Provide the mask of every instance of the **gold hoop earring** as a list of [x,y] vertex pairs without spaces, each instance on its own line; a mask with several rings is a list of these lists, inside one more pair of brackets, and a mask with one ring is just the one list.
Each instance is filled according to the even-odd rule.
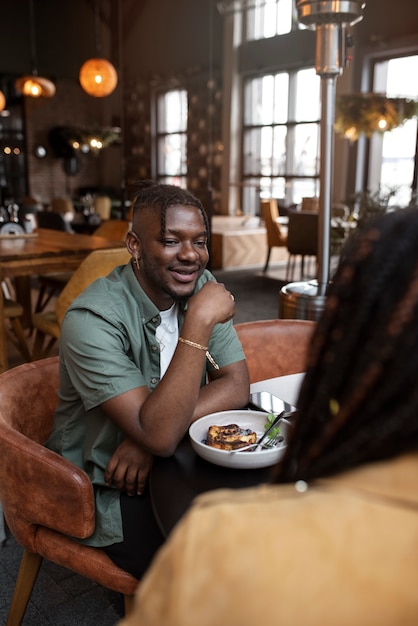
[[140,268],[140,262],[138,257],[134,257],[133,260],[133,261],[136,266],[137,270],[141,269]]

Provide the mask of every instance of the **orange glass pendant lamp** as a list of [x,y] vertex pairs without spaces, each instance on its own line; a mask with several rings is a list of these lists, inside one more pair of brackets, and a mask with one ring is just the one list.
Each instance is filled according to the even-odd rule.
[[100,98],[110,95],[117,86],[118,78],[116,70],[110,62],[102,58],[91,58],[84,63],[80,70],[79,77],[80,83],[84,91],[91,96]]
[[46,78],[37,76],[34,72],[34,74],[21,77],[16,81],[15,86],[17,91],[25,96],[38,97],[45,97],[50,98],[55,95],[56,89],[53,82]]
[[29,14],[30,40],[32,63],[32,74],[25,75],[16,80],[15,85],[16,91],[24,96],[35,97],[43,97],[50,98],[54,96],[56,91],[55,84],[50,80],[44,77],[38,75],[36,56],[35,20],[34,13],[34,4],[33,0],[29,0]]

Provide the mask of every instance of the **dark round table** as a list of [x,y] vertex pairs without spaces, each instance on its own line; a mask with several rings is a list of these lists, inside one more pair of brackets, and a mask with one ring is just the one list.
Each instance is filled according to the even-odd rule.
[[196,496],[206,491],[221,488],[242,488],[254,486],[269,481],[271,467],[256,469],[237,469],[227,468],[215,465],[199,457],[194,451],[187,435],[179,445],[174,455],[167,458],[155,457],[150,476],[150,491],[153,509],[158,524],[164,536],[167,537],[171,530],[188,509]]

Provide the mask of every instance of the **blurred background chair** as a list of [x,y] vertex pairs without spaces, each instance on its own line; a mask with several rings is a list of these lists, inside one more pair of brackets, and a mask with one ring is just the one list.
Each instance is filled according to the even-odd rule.
[[[59,272],[50,274],[42,274],[38,276],[38,295],[34,310],[36,314],[43,311],[53,297],[58,295],[69,281],[73,273],[71,272]],[[94,236],[98,236],[110,239],[124,241],[130,229],[130,222],[123,220],[108,220],[100,225],[94,232]]]
[[[35,313],[44,310],[53,296],[57,295],[63,288],[68,281],[72,274],[71,272],[57,272],[55,273],[38,275],[38,295],[35,307]],[[42,211],[37,214],[36,219],[38,227],[66,232],[73,232],[73,230],[60,212],[50,211]]]
[[26,361],[31,361],[31,357],[29,348],[23,328],[21,319],[24,313],[23,307],[18,302],[4,298],[3,304],[4,306],[4,316],[10,321],[11,329],[6,324],[5,328],[6,334],[8,338],[15,346]]
[[[131,257],[126,248],[115,248],[113,249],[95,250],[88,255],[73,274],[59,295],[54,310],[34,313],[32,317],[32,325],[36,332],[33,349],[33,361],[48,356],[52,347],[60,335],[60,327],[66,310],[76,297],[98,278],[108,275],[117,265],[128,263]],[[47,336],[50,340],[44,346]]]
[[297,256],[301,256],[300,271],[300,280],[303,280],[305,275],[305,257],[317,257],[318,251],[318,213],[307,211],[295,211],[288,214],[287,250],[289,254],[286,273],[286,279],[288,282],[294,279],[295,264]]
[[108,196],[95,196],[92,201],[92,204],[95,212],[99,215],[102,220],[109,220],[111,216],[111,207],[112,209],[111,198]]
[[319,198],[317,197],[304,197],[302,198],[301,207],[301,211],[305,212],[306,211],[316,212],[316,214],[319,210]]
[[307,320],[275,319],[239,323],[234,326],[240,340],[246,357],[250,378],[250,383],[253,383],[275,377],[298,373],[305,371],[308,348],[316,322]]
[[127,234],[131,228],[131,223],[126,220],[110,220],[102,222],[94,232],[94,236],[104,237],[109,239],[125,241]]
[[4,372],[0,377],[0,497],[6,522],[11,533],[24,550],[6,624],[12,626],[20,626],[40,568],[44,558],[125,596],[125,613],[130,611],[134,593],[140,581],[114,564],[103,550],[79,544],[73,537],[84,539],[93,533],[95,521],[95,509],[93,489],[90,479],[82,470],[43,445],[51,432],[57,399],[59,356],[22,365]]
[[[5,331],[8,338],[17,349],[26,361],[31,361],[31,356],[26,337],[22,323],[22,317],[24,313],[22,305],[16,301],[14,291],[10,279],[4,279],[2,282],[2,290],[1,297],[3,297],[4,315],[5,319],[9,320],[11,326],[9,327],[6,321],[5,327]],[[6,361],[6,368],[8,364]],[[5,356],[7,360],[7,354]]]
[[61,197],[57,197],[52,199],[50,206],[50,211],[52,212],[61,214],[66,220],[70,221],[75,217],[76,211],[73,203],[71,199]]
[[273,247],[286,247],[287,243],[287,236],[283,231],[278,221],[279,217],[277,199],[261,200],[261,216],[265,224],[267,235],[267,256],[263,272],[267,272],[270,259],[271,251]]
[[69,221],[65,220],[63,215],[61,213],[57,212],[42,210],[44,211],[39,211],[36,215],[36,221],[39,228],[51,229],[66,232],[73,232]]

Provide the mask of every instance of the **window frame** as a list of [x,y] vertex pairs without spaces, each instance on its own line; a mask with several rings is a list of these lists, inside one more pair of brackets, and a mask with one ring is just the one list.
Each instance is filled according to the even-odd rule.
[[[318,116],[311,119],[297,119],[297,77],[299,72],[310,70],[317,78],[318,94],[320,98],[320,79],[316,74],[314,67],[297,67],[299,68],[257,74],[244,77],[242,95],[242,109],[243,113],[241,143],[242,165],[241,173],[242,187],[242,196],[241,201],[243,213],[253,215],[259,213],[259,207],[260,199],[272,197],[277,198],[283,207],[300,204],[304,196],[319,196],[320,171],[320,128],[321,118],[320,101],[318,105]],[[271,76],[274,78],[280,75],[288,75],[287,116],[285,121],[273,121],[267,124],[248,123],[248,112],[246,108],[246,96],[249,83]],[[275,157],[273,149],[271,156],[271,175],[263,174],[260,154],[260,168],[258,172],[253,171],[249,173],[246,169],[248,156],[245,152],[249,134],[257,129],[270,128],[273,137],[276,128],[286,128],[285,149],[285,164],[284,171],[275,173],[273,163]],[[298,128],[306,124],[314,124],[316,128],[316,143],[315,170],[314,174],[302,174],[295,172],[294,151],[292,147],[295,143]],[[297,189],[303,187],[304,180],[307,184],[306,193],[298,192]],[[277,191],[281,187],[281,193]]]
[[[162,183],[173,184],[185,188],[187,187],[187,144],[188,122],[188,93],[186,89],[181,87],[170,87],[168,88],[160,88],[154,91],[153,96],[152,117],[151,121],[153,142],[153,148],[152,152],[153,156],[151,166],[153,178]],[[180,116],[175,116],[180,122],[178,127],[172,127],[172,120],[169,120],[164,109],[169,105],[167,98],[176,94],[178,94],[179,100],[184,99],[184,102],[180,102],[180,108],[184,110],[184,117]],[[177,160],[178,169],[175,173],[172,168],[168,167],[168,160],[161,156],[164,151],[162,147],[163,144],[169,145],[169,141],[174,144],[177,139],[180,145],[174,146],[174,150],[180,151],[180,156]]]
[[[383,179],[384,175],[384,162],[385,134],[375,133],[370,139],[367,178],[367,188],[385,194],[391,191],[391,185],[386,183]],[[406,192],[405,183],[395,192],[389,204],[404,206],[412,201],[417,200],[418,190],[417,184],[418,176],[418,122],[416,118],[407,121],[400,128],[390,131],[392,139],[403,132],[398,129],[415,131],[415,149],[414,154],[410,160],[413,170],[409,187],[411,192]],[[413,57],[418,57],[418,47],[414,52],[407,54],[388,54],[384,57],[375,58],[371,64],[370,78],[372,91],[380,93],[387,93],[387,80],[388,66],[390,62],[399,59]],[[388,94],[388,97],[397,97],[418,98],[418,88],[415,96],[403,94]],[[399,143],[404,144],[400,136]]]

